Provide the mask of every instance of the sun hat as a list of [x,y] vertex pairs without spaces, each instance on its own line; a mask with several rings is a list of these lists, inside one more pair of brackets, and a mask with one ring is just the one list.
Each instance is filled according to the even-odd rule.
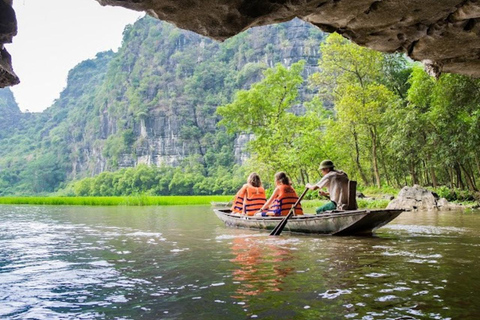
[[335,167],[333,162],[330,160],[325,160],[323,161],[322,161],[319,167],[319,170],[325,169],[329,168],[327,169],[333,169]]

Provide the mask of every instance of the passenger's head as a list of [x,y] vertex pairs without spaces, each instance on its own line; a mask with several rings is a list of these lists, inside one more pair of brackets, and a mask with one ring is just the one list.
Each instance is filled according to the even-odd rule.
[[289,179],[285,172],[279,172],[275,174],[275,182],[279,184],[285,185],[289,185],[291,184]]
[[254,187],[261,187],[262,185],[261,180],[258,174],[254,172],[252,172],[249,176],[247,180],[247,183]]
[[319,168],[322,172],[322,174],[325,174],[333,170],[334,170],[334,163],[330,160],[325,160],[323,161],[322,161],[319,167]]

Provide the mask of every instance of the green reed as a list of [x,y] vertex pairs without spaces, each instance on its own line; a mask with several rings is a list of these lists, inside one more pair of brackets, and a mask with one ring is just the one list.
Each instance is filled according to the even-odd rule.
[[185,205],[208,205],[212,202],[227,202],[232,200],[233,196],[216,196],[138,196],[87,197],[47,197],[49,196],[42,197],[38,196],[26,197],[0,197],[0,204],[15,204],[38,205],[72,205],[95,206],[162,206]]

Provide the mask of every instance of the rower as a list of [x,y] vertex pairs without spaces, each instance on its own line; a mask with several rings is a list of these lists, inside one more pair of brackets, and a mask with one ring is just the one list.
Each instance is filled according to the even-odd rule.
[[[352,201],[349,200],[349,196],[352,192],[349,190],[353,187],[354,189],[354,184],[349,184],[349,180],[347,174],[344,172],[339,170],[335,170],[335,164],[330,160],[323,160],[319,167],[323,176],[321,180],[317,184],[313,185],[309,183],[305,184],[307,189],[314,190],[323,188],[327,188],[327,192],[320,190],[318,195],[330,197],[329,202],[315,209],[317,214],[327,211],[339,210],[356,209],[356,203],[353,205]],[[350,207],[349,202],[352,204]]]

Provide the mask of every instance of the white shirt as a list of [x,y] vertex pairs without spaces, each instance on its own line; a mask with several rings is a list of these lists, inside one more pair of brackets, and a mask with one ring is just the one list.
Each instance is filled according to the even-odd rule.
[[326,187],[330,195],[330,199],[337,204],[337,209],[344,210],[348,203],[348,183],[349,179],[346,173],[342,171],[332,170],[325,175],[316,185],[320,188]]

